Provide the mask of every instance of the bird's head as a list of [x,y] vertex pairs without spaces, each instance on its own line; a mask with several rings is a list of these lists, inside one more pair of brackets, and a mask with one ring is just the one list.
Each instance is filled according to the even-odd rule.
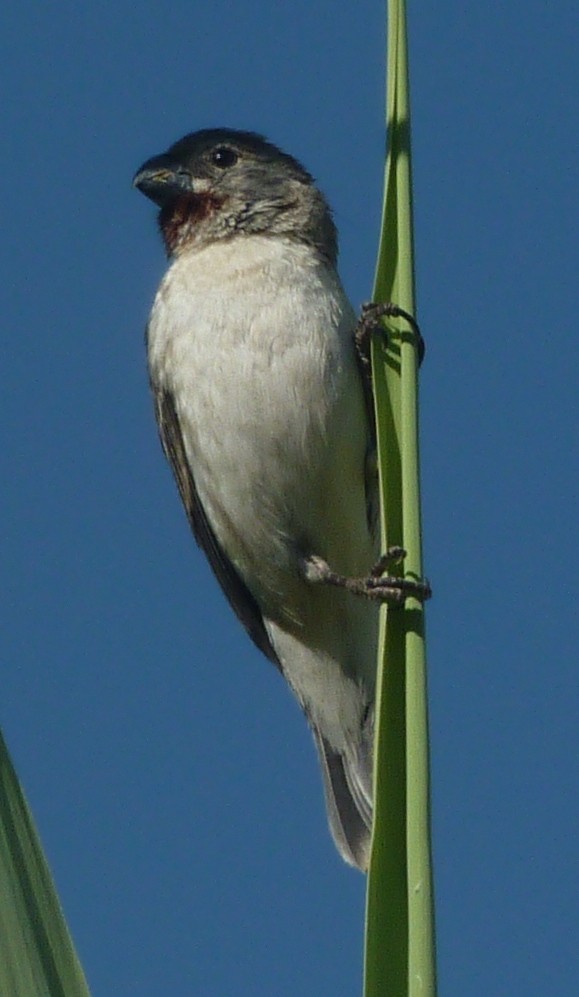
[[132,183],[160,207],[159,224],[169,256],[175,255],[192,246],[202,246],[214,241],[255,234],[291,239],[309,244],[334,265],[337,257],[337,237],[329,206],[308,172],[293,158],[255,133],[225,129],[205,129],[188,135],[176,142],[164,153],[150,159],[138,170]]

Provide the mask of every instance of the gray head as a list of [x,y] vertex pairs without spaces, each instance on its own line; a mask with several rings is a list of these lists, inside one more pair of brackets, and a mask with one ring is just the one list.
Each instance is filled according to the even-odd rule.
[[337,235],[329,207],[310,174],[294,159],[256,133],[226,129],[205,129],[188,135],[171,146],[167,152],[149,159],[138,171],[133,182],[140,191],[160,206],[159,224],[169,255],[177,254],[192,245],[257,233],[290,239],[309,244],[334,265],[337,257]]

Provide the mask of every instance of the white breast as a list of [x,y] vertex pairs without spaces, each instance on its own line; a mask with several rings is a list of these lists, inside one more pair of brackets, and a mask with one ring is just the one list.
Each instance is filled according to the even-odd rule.
[[317,553],[327,558],[340,571],[362,574],[371,565],[373,548],[367,530],[364,485],[364,467],[367,439],[362,393],[355,364],[352,336],[355,317],[335,273],[306,246],[255,235],[183,254],[171,265],[157,293],[148,330],[150,367],[153,382],[172,391],[197,488],[218,540],[263,606],[283,601],[290,614],[299,615],[304,586],[297,582],[297,558],[300,553]]

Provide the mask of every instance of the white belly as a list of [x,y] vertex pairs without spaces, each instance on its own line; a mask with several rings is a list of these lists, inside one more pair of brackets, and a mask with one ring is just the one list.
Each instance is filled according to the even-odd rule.
[[322,555],[337,571],[352,575],[366,574],[376,554],[366,521],[365,468],[368,434],[361,385],[356,367],[352,334],[356,318],[333,271],[320,263],[308,247],[255,236],[244,240],[245,252],[240,260],[239,239],[180,256],[171,266],[159,290],[149,324],[149,360],[153,382],[172,391],[197,489],[215,534],[273,626],[310,643],[318,635],[330,657],[334,656],[331,644],[344,641],[344,630],[353,662],[340,662],[345,673],[373,672],[374,660],[362,668],[355,631],[375,629],[375,610],[334,589],[315,589],[300,576],[299,559],[310,554]]

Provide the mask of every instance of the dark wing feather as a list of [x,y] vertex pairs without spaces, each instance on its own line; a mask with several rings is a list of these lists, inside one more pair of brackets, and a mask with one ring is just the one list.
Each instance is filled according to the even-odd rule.
[[154,386],[155,406],[159,432],[163,449],[170,463],[195,539],[205,554],[230,604],[256,646],[279,668],[280,663],[267,634],[258,604],[218,543],[200,500],[186,453],[178,416],[172,394],[168,391]]

